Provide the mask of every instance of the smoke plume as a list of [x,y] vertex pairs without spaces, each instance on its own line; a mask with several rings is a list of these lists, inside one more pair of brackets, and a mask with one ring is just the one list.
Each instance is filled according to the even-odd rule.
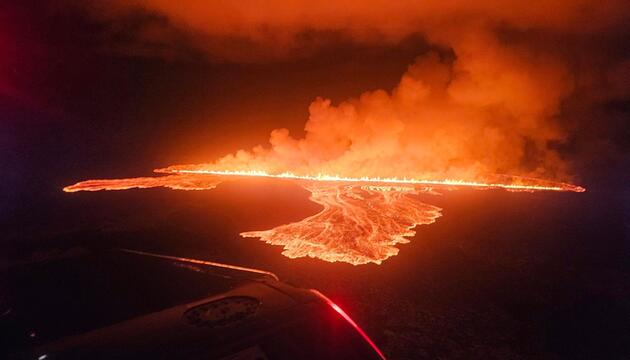
[[128,24],[133,19],[134,36],[125,40],[138,52],[176,48],[184,43],[215,59],[226,61],[266,61],[289,56],[306,56],[332,36],[349,41],[365,43],[394,43],[411,35],[422,35],[432,46],[432,50],[418,56],[394,89],[372,90],[337,104],[324,97],[315,99],[310,105],[303,136],[292,136],[287,129],[274,129],[267,145],[238,151],[211,163],[196,166],[205,169],[240,170],[257,169],[275,173],[288,171],[300,174],[336,174],[344,176],[369,176],[476,179],[495,173],[566,180],[570,177],[569,166],[558,150],[572,135],[564,106],[567,100],[580,94],[594,103],[605,101],[590,95],[608,87],[618,96],[627,97],[627,90],[617,76],[595,68],[585,68],[584,63],[600,63],[627,77],[629,60],[626,54],[608,57],[598,51],[592,40],[605,39],[622,28],[630,6],[624,1],[560,0],[548,3],[481,1],[362,1],[342,0],[328,6],[305,1],[178,2],[163,0],[97,2],[90,9],[116,24]]

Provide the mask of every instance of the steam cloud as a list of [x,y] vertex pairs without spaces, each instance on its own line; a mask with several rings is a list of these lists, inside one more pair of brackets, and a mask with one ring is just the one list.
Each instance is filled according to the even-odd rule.
[[[549,3],[481,1],[363,1],[341,0],[326,6],[304,1],[256,1],[222,2],[190,1],[185,4],[166,0],[120,1],[95,3],[91,8],[108,19],[128,19],[140,10],[151,15],[138,29],[132,41],[137,50],[175,48],[178,41],[185,41],[214,58],[242,61],[304,55],[318,46],[330,32],[351,41],[373,43],[396,42],[412,34],[422,34],[433,46],[433,50],[419,56],[394,89],[369,91],[336,105],[322,97],[311,102],[304,138],[295,138],[285,129],[272,130],[268,146],[239,151],[209,164],[197,165],[205,169],[288,171],[305,174],[323,173],[347,176],[383,176],[474,179],[495,173],[568,180],[569,168],[556,149],[566,140],[568,133],[563,107],[564,101],[587,88],[609,90],[598,99],[590,96],[588,101],[598,102],[601,98],[628,97],[627,87],[618,78],[627,79],[629,62],[623,54],[609,59],[579,42],[586,38],[593,39],[616,32],[627,18],[630,6],[627,1],[560,0]],[[588,68],[581,64],[604,64],[610,71]]]

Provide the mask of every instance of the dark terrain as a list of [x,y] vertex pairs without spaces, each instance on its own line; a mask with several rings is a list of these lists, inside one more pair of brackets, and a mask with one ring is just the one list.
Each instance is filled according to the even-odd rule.
[[355,266],[312,259],[290,259],[281,255],[281,248],[237,236],[241,231],[266,229],[279,224],[295,221],[318,211],[318,205],[307,201],[308,193],[288,181],[241,180],[224,183],[213,191],[187,192],[160,189],[66,194],[51,187],[7,215],[1,227],[7,240],[2,243],[5,265],[26,261],[39,261],[78,247],[125,247],[262,268],[277,273],[284,281],[303,287],[320,289],[347,310],[392,359],[441,358],[463,358],[622,359],[630,356],[630,252],[628,213],[630,193],[611,189],[589,188],[586,193],[518,193],[466,190],[447,192],[442,196],[423,195],[420,200],[443,207],[443,215],[435,224],[419,227],[411,243],[399,246],[401,252],[380,265]]

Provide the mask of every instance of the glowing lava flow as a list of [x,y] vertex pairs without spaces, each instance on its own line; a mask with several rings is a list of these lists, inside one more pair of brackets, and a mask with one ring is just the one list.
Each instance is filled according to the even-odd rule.
[[290,258],[311,257],[331,262],[342,261],[357,265],[372,262],[379,264],[384,260],[397,254],[399,250],[395,244],[410,242],[405,238],[416,235],[413,229],[416,225],[433,223],[441,214],[440,208],[422,203],[410,195],[421,192],[413,188],[359,186],[353,185],[321,184],[313,182],[302,186],[311,192],[310,200],[323,206],[323,211],[297,222],[279,226],[270,230],[243,232],[242,237],[257,237],[271,245],[281,245],[285,248],[282,254]]
[[223,176],[241,176],[275,178],[301,180],[326,182],[359,183],[395,184],[414,185],[441,186],[469,187],[478,188],[499,188],[517,191],[563,191],[584,192],[585,188],[576,185],[565,183],[549,181],[539,179],[510,176],[502,176],[504,182],[492,181],[487,182],[458,180],[453,179],[433,180],[398,178],[362,177],[358,178],[333,175],[319,174],[314,176],[304,175],[298,175],[291,173],[271,174],[264,171],[236,171],[214,170],[166,168],[153,170],[159,173],[192,174],[201,174]]
[[407,238],[415,235],[414,226],[433,223],[441,214],[441,208],[419,202],[417,194],[436,194],[432,189],[441,187],[448,189],[467,187],[478,189],[502,188],[511,191],[565,191],[584,192],[584,188],[574,185],[535,179],[503,176],[495,177],[495,181],[424,180],[389,178],[355,178],[323,175],[303,176],[289,173],[271,174],[260,171],[230,171],[181,168],[156,169],[155,172],[169,174],[165,176],[83,181],[64,188],[66,192],[109,190],[123,190],[137,188],[164,187],[179,190],[210,190],[229,177],[260,177],[286,179],[294,181],[311,193],[310,200],[323,206],[321,212],[297,222],[279,226],[269,230],[242,232],[242,237],[257,237],[270,244],[284,246],[283,255],[291,258],[312,257],[331,262],[341,261],[356,265],[370,263],[380,264],[384,260],[398,253],[397,244],[410,242]]
[[119,179],[100,179],[83,181],[67,187],[63,188],[64,192],[92,191],[109,190],[124,190],[136,188],[143,189],[157,187],[164,187],[176,190],[209,190],[214,188],[222,181],[216,177],[195,175],[168,175],[170,176],[129,178]]

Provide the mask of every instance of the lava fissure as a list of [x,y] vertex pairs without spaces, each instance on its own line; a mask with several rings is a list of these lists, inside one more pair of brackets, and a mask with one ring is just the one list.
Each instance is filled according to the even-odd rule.
[[572,184],[524,177],[500,175],[495,175],[495,179],[483,181],[448,179],[421,179],[386,177],[349,177],[345,176],[324,174],[312,175],[299,175],[288,172],[277,174],[273,174],[263,171],[256,170],[238,171],[197,169],[186,169],[166,168],[153,170],[158,173],[181,174],[188,175],[193,174],[225,176],[262,177],[326,182],[391,184],[414,185],[453,186],[462,187],[485,188],[501,188],[509,190],[536,191],[563,191],[584,192],[585,188]]

